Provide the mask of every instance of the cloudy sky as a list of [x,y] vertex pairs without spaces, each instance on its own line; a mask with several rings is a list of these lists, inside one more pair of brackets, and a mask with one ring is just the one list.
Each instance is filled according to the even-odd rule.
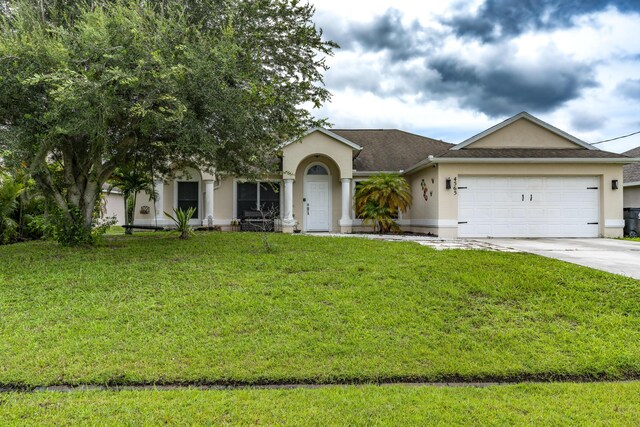
[[[331,68],[325,75],[325,83],[333,94],[332,101],[316,112],[316,116],[328,118],[335,128],[397,128],[454,143],[459,142],[521,111],[526,111],[588,142],[594,142],[640,131],[640,0],[455,0],[451,1],[311,0],[316,8],[315,23],[324,30],[324,38],[338,42],[341,47],[329,61]],[[640,134],[623,140],[597,145],[603,149],[620,152],[640,145]]]

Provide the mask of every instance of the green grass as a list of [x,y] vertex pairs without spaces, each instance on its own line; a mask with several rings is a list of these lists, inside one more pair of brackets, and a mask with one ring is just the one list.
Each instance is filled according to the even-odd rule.
[[115,235],[124,235],[124,233],[125,229],[122,226],[116,225],[112,226],[110,226],[107,230],[105,234],[108,236]]
[[491,426],[516,425],[544,425],[636,426],[640,417],[640,383],[564,384],[546,384],[503,386],[483,388],[446,388],[390,386],[334,387],[318,389],[203,391],[199,390],[143,391],[11,394],[0,395],[0,417],[5,425],[37,425],[41,426],[76,425],[228,425],[390,425],[443,425]]
[[271,235],[275,251],[267,254],[258,235],[241,233],[204,233],[186,242],[164,233],[112,237],[95,249],[62,248],[52,243],[38,242],[0,247],[0,385],[32,385],[94,383],[251,383],[368,381],[383,380],[500,379],[590,377],[628,378],[640,375],[640,285],[635,280],[528,254],[475,251],[437,251],[410,243],[392,243],[357,239]]

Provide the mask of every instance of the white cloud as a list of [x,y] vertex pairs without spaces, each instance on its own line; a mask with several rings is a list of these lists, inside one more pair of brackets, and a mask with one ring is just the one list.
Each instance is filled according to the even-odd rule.
[[[355,45],[346,50],[339,50],[329,62],[332,68],[326,75],[327,86],[333,93],[333,100],[316,113],[340,127],[398,128],[457,143],[507,117],[490,118],[454,95],[425,98],[412,91],[417,78],[428,82],[438,78],[437,72],[427,67],[427,61],[437,57],[457,58],[479,72],[491,72],[508,60],[509,72],[521,72],[523,82],[529,81],[531,88],[545,80],[553,81],[559,69],[571,69],[571,64],[581,64],[581,72],[592,73],[596,86],[583,85],[577,96],[566,102],[559,102],[551,112],[537,114],[540,118],[589,142],[605,139],[640,130],[640,100],[626,99],[617,88],[623,81],[640,77],[640,44],[636,40],[637,30],[640,26],[640,15],[636,13],[623,13],[614,8],[573,18],[568,28],[553,28],[527,32],[491,43],[482,42],[477,39],[456,37],[442,21],[462,12],[473,14],[484,1],[450,1],[444,2],[386,1],[378,0],[366,1],[320,0],[315,2],[318,23],[329,25],[333,31],[348,31],[353,24],[363,25],[385,14],[390,7],[400,12],[401,22],[409,31],[416,21],[428,36],[419,53],[402,61],[390,62],[391,53],[380,46],[376,52],[367,51],[367,46]],[[640,136],[602,145],[603,149],[623,151],[640,144]],[[435,39],[437,43],[427,44]]]

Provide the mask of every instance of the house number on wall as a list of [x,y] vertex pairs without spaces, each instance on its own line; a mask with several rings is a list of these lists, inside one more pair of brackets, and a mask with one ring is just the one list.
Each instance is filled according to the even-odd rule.
[[454,177],[453,180],[453,191],[454,195],[457,195],[457,177]]

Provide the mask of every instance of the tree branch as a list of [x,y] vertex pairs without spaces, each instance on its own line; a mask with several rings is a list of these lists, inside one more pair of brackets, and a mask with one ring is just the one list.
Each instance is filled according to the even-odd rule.
[[49,153],[49,147],[44,143],[33,158],[30,170],[31,175],[41,188],[45,194],[49,194],[61,210],[68,216],[68,209],[66,201],[58,189],[54,184],[49,170],[47,166],[46,160]]

